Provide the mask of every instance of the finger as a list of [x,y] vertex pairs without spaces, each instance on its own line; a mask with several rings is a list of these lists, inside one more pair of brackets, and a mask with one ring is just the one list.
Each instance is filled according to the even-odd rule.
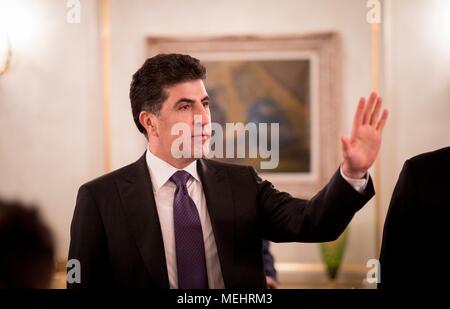
[[359,100],[356,112],[355,112],[353,124],[353,130],[356,130],[362,123],[362,119],[364,114],[365,104],[365,98],[363,97],[362,96]]
[[370,115],[373,109],[376,99],[378,96],[376,92],[372,92],[370,95],[367,103],[365,112],[363,118],[362,125],[363,125],[367,124],[370,118]]
[[374,110],[371,116],[369,123],[369,125],[374,126],[377,122],[381,110],[382,102],[382,98],[380,97],[378,97],[376,101]]
[[388,110],[386,109],[384,109],[380,120],[377,125],[376,129],[381,132],[382,132],[387,120],[388,116]]

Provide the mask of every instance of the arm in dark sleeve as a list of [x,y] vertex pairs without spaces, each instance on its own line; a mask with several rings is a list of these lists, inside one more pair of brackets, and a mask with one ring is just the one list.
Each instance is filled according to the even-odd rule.
[[276,281],[277,281],[277,274],[276,270],[274,266],[274,258],[270,251],[270,244],[268,240],[264,239],[263,240],[263,255],[264,263],[265,275],[271,277]]
[[261,179],[253,168],[250,168],[257,187],[258,201],[261,224],[262,237],[277,242],[321,242],[335,240],[344,230],[356,212],[375,194],[371,178],[364,192],[359,193],[346,181],[341,177],[339,169],[334,175],[326,186],[310,200],[305,200],[292,197],[290,194],[276,190],[270,182]]
[[81,283],[68,283],[67,288],[106,288],[111,281],[108,276],[109,274],[109,263],[107,255],[107,247],[105,234],[101,217],[99,211],[91,193],[87,186],[82,186],[79,190],[71,226],[71,238],[68,259],[76,259],[80,262],[81,270]]

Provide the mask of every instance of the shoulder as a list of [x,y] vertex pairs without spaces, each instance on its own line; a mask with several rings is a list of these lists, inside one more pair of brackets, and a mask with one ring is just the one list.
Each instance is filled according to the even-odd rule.
[[405,164],[407,164],[411,167],[418,168],[428,168],[428,169],[436,167],[437,168],[441,168],[446,165],[450,165],[450,147],[445,147],[447,148],[442,148],[434,151],[423,153],[413,157],[407,160]]
[[252,170],[253,170],[253,167],[247,165],[235,164],[222,161],[220,161],[209,159],[202,159],[201,161],[207,166],[216,169],[225,170],[229,172],[233,172],[248,173]]
[[401,174],[401,178],[410,178],[414,179],[421,178],[435,181],[439,181],[447,175],[441,172],[450,169],[450,147],[448,147],[429,152],[423,153],[413,157],[407,160],[404,164],[403,169]]
[[255,183],[259,178],[258,174],[252,166],[239,164],[230,163],[222,161],[218,161],[209,159],[201,159],[200,161],[202,165],[203,172],[208,172],[212,171],[214,173],[218,171],[230,179],[235,185],[244,184]]
[[119,180],[126,179],[130,177],[135,173],[136,169],[141,169],[146,167],[145,158],[144,156],[135,162],[105,174],[89,181],[83,184],[80,188],[80,190],[85,189],[92,192],[104,191],[109,189],[113,186],[115,186],[116,181]]

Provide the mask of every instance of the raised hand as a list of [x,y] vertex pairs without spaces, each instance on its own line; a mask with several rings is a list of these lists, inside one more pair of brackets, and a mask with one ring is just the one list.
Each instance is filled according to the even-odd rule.
[[347,177],[354,178],[362,178],[375,161],[379,151],[381,143],[382,132],[388,117],[388,112],[385,108],[381,113],[382,99],[373,91],[366,102],[365,98],[360,98],[357,109],[355,113],[351,135],[348,137],[341,137],[341,141],[344,160],[342,167],[343,172]]

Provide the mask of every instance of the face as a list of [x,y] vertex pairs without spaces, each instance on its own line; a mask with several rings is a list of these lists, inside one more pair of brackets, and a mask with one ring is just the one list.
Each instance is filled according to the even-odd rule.
[[[167,162],[178,168],[183,167],[191,162],[197,157],[203,156],[207,150],[211,133],[211,117],[209,107],[209,99],[202,80],[194,80],[180,83],[166,88],[169,97],[162,104],[161,110],[158,115],[146,112],[141,112],[140,119],[148,133],[150,150],[156,155]],[[181,151],[184,157],[179,158]]]

